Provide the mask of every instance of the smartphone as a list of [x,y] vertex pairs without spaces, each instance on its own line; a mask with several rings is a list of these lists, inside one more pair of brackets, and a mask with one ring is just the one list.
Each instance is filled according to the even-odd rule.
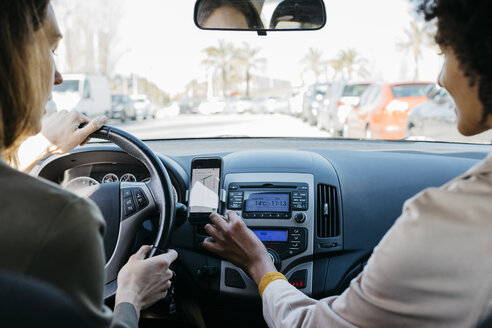
[[209,217],[211,213],[215,211],[219,212],[220,208],[220,196],[221,180],[222,162],[221,158],[216,157],[212,158],[194,158],[191,165],[191,173],[188,206],[188,221],[193,224],[200,224],[210,222]]

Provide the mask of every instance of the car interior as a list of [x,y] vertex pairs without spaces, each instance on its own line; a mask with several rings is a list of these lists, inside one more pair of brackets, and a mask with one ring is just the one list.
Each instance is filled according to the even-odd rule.
[[[373,140],[336,137],[238,136],[225,135],[208,137],[148,138],[135,136],[122,125],[110,123],[91,136],[91,142],[66,154],[52,156],[39,163],[30,174],[45,179],[95,202],[103,213],[107,227],[104,241],[106,260],[106,276],[105,297],[107,305],[113,304],[118,271],[133,253],[143,244],[154,245],[152,254],[172,248],[180,255],[172,267],[176,275],[172,294],[140,314],[141,327],[264,327],[261,300],[256,285],[244,271],[203,248],[206,219],[199,215],[193,220],[194,207],[213,199],[217,201],[216,210],[223,213],[227,210],[235,211],[263,242],[277,269],[285,275],[290,284],[312,298],[318,299],[341,294],[363,269],[374,248],[399,216],[404,202],[426,188],[439,186],[462,173],[487,156],[492,149],[490,143],[459,143],[410,140]],[[235,27],[225,33],[233,34],[248,33],[251,38],[267,38],[274,33],[298,33],[307,35],[325,27],[333,1],[276,1],[281,6],[275,13],[274,22],[263,25],[269,28],[244,28],[250,31],[240,31]],[[201,4],[199,0],[194,3],[193,11],[181,15],[203,33],[212,33],[229,28],[225,25],[212,28],[199,26],[196,12]],[[274,1],[257,0],[257,6]],[[198,180],[200,189],[194,189]]]

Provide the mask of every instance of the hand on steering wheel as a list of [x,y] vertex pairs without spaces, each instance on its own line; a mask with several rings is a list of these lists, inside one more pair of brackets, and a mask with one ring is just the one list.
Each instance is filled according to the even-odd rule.
[[[136,286],[136,283],[126,268],[119,277],[118,273],[125,263],[132,241],[141,222],[153,215],[159,213],[159,221],[156,238],[152,246],[134,255],[128,262],[128,267],[138,267],[143,255],[150,257],[154,256],[158,251],[166,253],[170,242],[175,220],[175,202],[170,178],[160,159],[139,139],[123,131],[113,127],[104,126],[89,137],[111,141],[132,156],[142,162],[150,173],[150,180],[146,182],[131,182],[109,183],[91,187],[89,196],[99,207],[106,221],[107,227],[105,238],[105,244],[107,261],[106,266],[106,275],[105,298],[115,295],[117,284],[117,277],[124,279],[124,283],[131,281],[130,285]],[[162,275],[156,281],[162,282],[162,278],[169,280],[169,265],[178,256],[174,250],[148,262],[157,263],[160,270],[148,273]],[[163,295],[166,288],[160,288],[159,292]],[[148,300],[143,300],[143,306],[148,305]],[[155,295],[150,297],[152,300]]]

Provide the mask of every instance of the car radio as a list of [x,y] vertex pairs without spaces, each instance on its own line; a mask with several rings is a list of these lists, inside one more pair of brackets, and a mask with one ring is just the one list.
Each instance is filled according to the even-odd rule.
[[249,226],[263,243],[267,246],[267,250],[276,250],[269,253],[275,263],[280,263],[279,259],[284,259],[301,253],[306,250],[307,245],[308,233],[306,228],[292,226],[287,220],[294,218],[295,222],[301,223],[306,220],[306,212],[309,207],[309,187],[307,183],[283,183],[278,182],[261,184],[253,183],[231,183],[228,187],[227,209],[236,211],[241,215],[243,219],[254,219],[263,220],[270,219],[286,221],[274,228]]
[[[239,184],[235,183],[230,183],[228,190],[228,201],[227,208],[231,210],[242,211],[242,217],[249,219],[288,219],[292,218],[292,211],[298,211],[300,212],[308,210],[308,205],[309,195],[307,183],[266,183],[261,185],[244,183]],[[302,221],[301,216],[294,218]]]
[[[313,252],[315,205],[314,199],[315,187],[313,174],[282,172],[226,173],[223,181],[224,193],[221,197],[223,209],[227,209],[235,212],[242,218],[244,222],[263,243],[277,270],[283,273],[290,282],[304,293],[311,295],[312,287],[313,262],[307,259]],[[221,263],[221,276],[220,289],[221,293],[229,293],[235,295],[246,295],[258,297],[258,290],[256,284],[242,270],[224,259]]]

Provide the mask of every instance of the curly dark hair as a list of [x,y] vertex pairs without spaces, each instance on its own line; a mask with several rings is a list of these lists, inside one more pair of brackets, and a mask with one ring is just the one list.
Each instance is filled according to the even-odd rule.
[[472,86],[478,83],[479,93],[479,98],[484,108],[482,119],[484,123],[488,116],[492,114],[492,20],[490,16],[492,12],[492,2],[488,0],[418,0],[418,12],[422,13],[427,21],[437,18],[437,32],[435,39],[438,44],[453,50],[460,63],[460,67]]

